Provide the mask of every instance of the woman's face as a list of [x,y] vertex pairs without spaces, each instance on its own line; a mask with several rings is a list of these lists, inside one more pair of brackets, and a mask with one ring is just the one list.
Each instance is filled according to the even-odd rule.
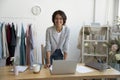
[[55,26],[58,27],[62,27],[63,25],[63,19],[61,15],[59,14],[58,13],[55,17],[54,22]]

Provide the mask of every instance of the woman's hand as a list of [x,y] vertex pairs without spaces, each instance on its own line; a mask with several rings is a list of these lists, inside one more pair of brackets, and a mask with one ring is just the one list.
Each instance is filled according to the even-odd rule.
[[47,66],[48,69],[51,65],[50,63],[49,63],[45,65]]
[[52,65],[48,64],[47,64],[43,67],[48,68]]
[[63,59],[66,60],[67,56],[67,54],[68,53],[64,52],[64,56]]

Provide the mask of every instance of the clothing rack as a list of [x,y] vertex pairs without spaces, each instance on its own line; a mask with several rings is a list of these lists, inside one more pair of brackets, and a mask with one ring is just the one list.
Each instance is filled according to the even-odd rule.
[[25,19],[28,20],[26,19],[31,20],[35,20],[35,18],[29,17],[0,17],[0,19]]
[[[1,17],[0,15],[0,22],[2,23],[6,23],[4,24],[9,23],[11,23],[9,24],[13,23],[19,27],[19,28],[22,27],[21,24],[23,25],[24,30],[25,32],[28,26],[26,25],[31,24],[32,24],[32,27],[33,25],[35,30],[36,20],[36,18],[34,17]],[[32,58],[31,60],[33,60]]]
[[0,21],[3,22],[10,22],[23,23],[33,23],[37,20],[33,17],[0,17]]

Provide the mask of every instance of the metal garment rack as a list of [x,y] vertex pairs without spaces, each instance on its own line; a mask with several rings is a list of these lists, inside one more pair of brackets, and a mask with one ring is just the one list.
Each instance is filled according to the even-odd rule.
[[35,18],[31,17],[0,17],[0,21],[3,22],[16,22],[19,23],[17,22],[24,23],[33,23],[37,20]]
[[35,20],[35,18],[29,17],[0,17],[0,19],[24,19]]

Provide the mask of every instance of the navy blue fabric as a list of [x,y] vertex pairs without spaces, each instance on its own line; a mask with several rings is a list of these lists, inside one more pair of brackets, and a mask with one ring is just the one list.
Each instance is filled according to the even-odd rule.
[[51,54],[50,59],[51,64],[52,66],[53,60],[63,60],[63,55],[61,49],[56,49],[52,55]]

